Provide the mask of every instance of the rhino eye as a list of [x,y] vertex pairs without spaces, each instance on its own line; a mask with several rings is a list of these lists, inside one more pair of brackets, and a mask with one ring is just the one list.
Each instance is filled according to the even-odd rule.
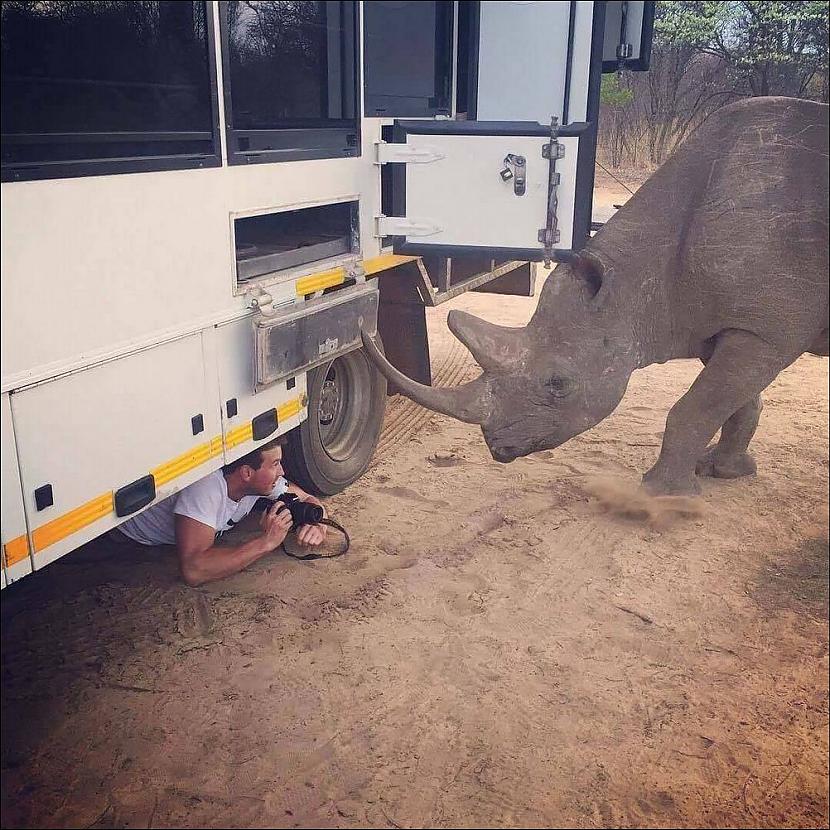
[[569,379],[559,376],[552,376],[544,384],[549,393],[552,397],[559,398],[567,396],[572,391],[572,385]]

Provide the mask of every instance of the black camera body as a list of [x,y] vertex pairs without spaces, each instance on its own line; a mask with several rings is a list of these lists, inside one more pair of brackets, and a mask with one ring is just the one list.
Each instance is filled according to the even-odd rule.
[[275,500],[264,498],[260,498],[255,506],[254,510],[267,510],[276,502],[282,503],[283,507],[279,508],[278,512],[288,508],[292,518],[292,524],[295,529],[302,525],[319,523],[324,517],[324,510],[319,505],[301,501],[297,495],[292,493],[284,493]]

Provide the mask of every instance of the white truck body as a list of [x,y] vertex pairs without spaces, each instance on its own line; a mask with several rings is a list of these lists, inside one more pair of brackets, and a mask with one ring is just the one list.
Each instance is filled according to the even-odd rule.
[[[229,3],[206,3],[213,96],[213,138],[218,149],[213,165],[183,169],[65,170],[65,165],[7,164],[5,149],[2,194],[2,493],[3,586],[51,562],[256,446],[255,418],[274,412],[273,427],[262,440],[290,431],[308,419],[308,358],[287,376],[264,382],[256,360],[257,333],[337,298],[336,287],[357,296],[376,291],[374,278],[393,279],[396,267],[431,253],[452,257],[487,250],[502,261],[541,259],[545,254],[539,238],[549,206],[551,164],[542,156],[550,142],[551,116],[561,124],[557,221],[559,240],[547,252],[571,248],[590,214],[594,145],[580,155],[579,143],[596,141],[591,96],[610,35],[596,22],[616,4],[584,2],[484,2],[475,6],[475,61],[468,64],[475,104],[458,120],[459,17],[460,3],[446,3],[453,24],[450,111],[420,118],[383,117],[365,111],[364,33],[367,2],[355,4],[358,141],[354,155],[238,163],[239,150],[231,147],[223,22]],[[345,203],[353,205],[352,249],[242,280],[236,235],[240,219]],[[509,154],[527,159],[525,193],[517,197],[514,179],[499,176]],[[384,204],[382,170],[395,167],[397,216]],[[133,484],[138,496],[119,511],[119,500]],[[590,127],[568,132],[570,124]]]

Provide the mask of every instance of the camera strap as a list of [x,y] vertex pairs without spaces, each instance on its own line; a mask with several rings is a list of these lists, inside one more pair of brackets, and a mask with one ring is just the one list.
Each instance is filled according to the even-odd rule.
[[334,529],[343,535],[343,541],[338,551],[333,553],[313,553],[315,552],[303,553],[309,549],[295,541],[294,534],[287,536],[282,545],[283,552],[290,557],[301,561],[305,561],[319,559],[336,558],[344,554],[349,550],[350,544],[350,538],[347,531],[340,524],[333,520],[327,518],[323,518],[316,524],[322,524]]

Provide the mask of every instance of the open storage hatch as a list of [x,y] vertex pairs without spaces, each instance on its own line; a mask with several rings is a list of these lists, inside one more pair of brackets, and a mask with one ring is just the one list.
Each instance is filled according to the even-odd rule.
[[234,226],[237,281],[242,282],[303,265],[358,251],[358,202],[342,202],[314,207],[235,218]]

